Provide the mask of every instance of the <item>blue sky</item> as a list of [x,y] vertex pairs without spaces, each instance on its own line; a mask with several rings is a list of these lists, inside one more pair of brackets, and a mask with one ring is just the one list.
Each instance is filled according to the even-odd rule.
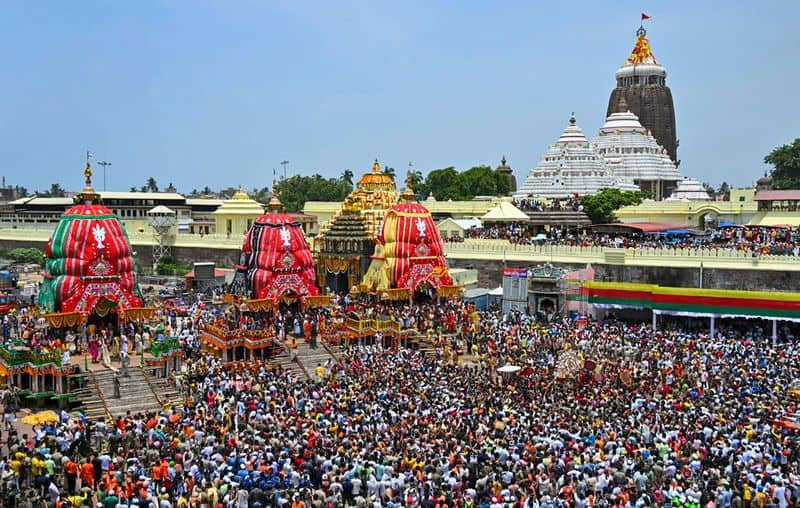
[[281,159],[289,159],[288,173],[339,175],[346,168],[362,174],[376,157],[403,172],[410,160],[422,171],[452,165],[462,169],[478,164],[496,164],[505,153],[520,180],[562,131],[572,110],[589,138],[603,122],[614,73],[632,48],[641,10],[653,17],[647,24],[654,54],[667,68],[675,103],[682,172],[717,185],[724,180],[738,186],[749,184],[766,169],[761,160],[770,149],[798,137],[800,32],[795,27],[800,11],[797,0],[749,2],[709,1],[578,2],[372,1],[301,2],[295,1],[194,0],[106,2],[78,1],[3,2],[0,22],[2,85],[0,97],[0,145],[7,183],[45,190],[55,180],[71,191],[80,188],[84,149],[112,162],[108,175],[108,190],[125,190],[152,175],[163,186],[172,181],[182,192],[205,186],[267,187]]

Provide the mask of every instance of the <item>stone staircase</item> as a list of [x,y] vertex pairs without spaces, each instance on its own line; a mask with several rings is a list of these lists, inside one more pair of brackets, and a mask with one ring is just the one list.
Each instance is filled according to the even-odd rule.
[[305,371],[304,366],[294,359],[293,360],[290,348],[286,347],[279,353],[271,358],[270,362],[281,367],[282,369],[290,371],[297,380],[306,380],[310,379],[309,373]]
[[123,415],[128,411],[135,413],[141,412],[160,411],[165,404],[170,404],[174,407],[182,407],[183,402],[181,397],[173,385],[165,380],[157,378],[151,378],[142,368],[132,367],[129,371],[130,377],[126,378],[120,377],[120,398],[115,398],[113,385],[114,372],[109,370],[88,373],[89,382],[86,387],[79,392],[78,399],[81,403],[81,410],[88,419],[108,418]]
[[318,341],[316,349],[312,349],[303,338],[298,338],[297,343],[297,348],[293,351],[286,345],[282,352],[272,358],[271,363],[278,365],[282,368],[291,371],[297,379],[307,380],[315,378],[315,369],[318,364],[323,364],[330,359],[337,361],[339,357],[339,353],[335,352],[327,346]]

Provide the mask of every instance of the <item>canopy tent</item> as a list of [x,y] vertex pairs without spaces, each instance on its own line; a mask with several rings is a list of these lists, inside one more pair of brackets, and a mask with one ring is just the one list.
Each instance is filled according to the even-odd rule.
[[693,316],[737,317],[800,321],[800,294],[795,293],[665,287],[651,284],[619,283],[588,281],[583,284],[587,293],[588,303],[596,307],[652,309],[653,313]]
[[486,212],[480,219],[484,222],[528,222],[529,218],[527,214],[509,202],[503,201],[495,207]]

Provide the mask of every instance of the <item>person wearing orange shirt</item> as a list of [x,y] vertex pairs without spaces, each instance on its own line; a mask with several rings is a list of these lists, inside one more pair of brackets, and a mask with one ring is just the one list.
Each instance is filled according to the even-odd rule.
[[76,488],[77,477],[79,469],[79,465],[70,458],[66,463],[64,467],[65,474],[67,485],[67,490],[69,495],[75,494]]
[[91,462],[87,460],[80,467],[80,477],[82,486],[87,486],[93,489],[94,487],[94,467]]

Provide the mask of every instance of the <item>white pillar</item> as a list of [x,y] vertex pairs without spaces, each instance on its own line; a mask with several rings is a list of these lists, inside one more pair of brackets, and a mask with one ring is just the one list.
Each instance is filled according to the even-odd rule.
[[773,344],[777,344],[777,320],[773,318],[772,323],[772,338]]
[[710,334],[712,338],[715,336],[715,317],[713,314],[710,318]]
[[652,310],[652,329],[655,331],[657,328],[657,312],[654,310]]

